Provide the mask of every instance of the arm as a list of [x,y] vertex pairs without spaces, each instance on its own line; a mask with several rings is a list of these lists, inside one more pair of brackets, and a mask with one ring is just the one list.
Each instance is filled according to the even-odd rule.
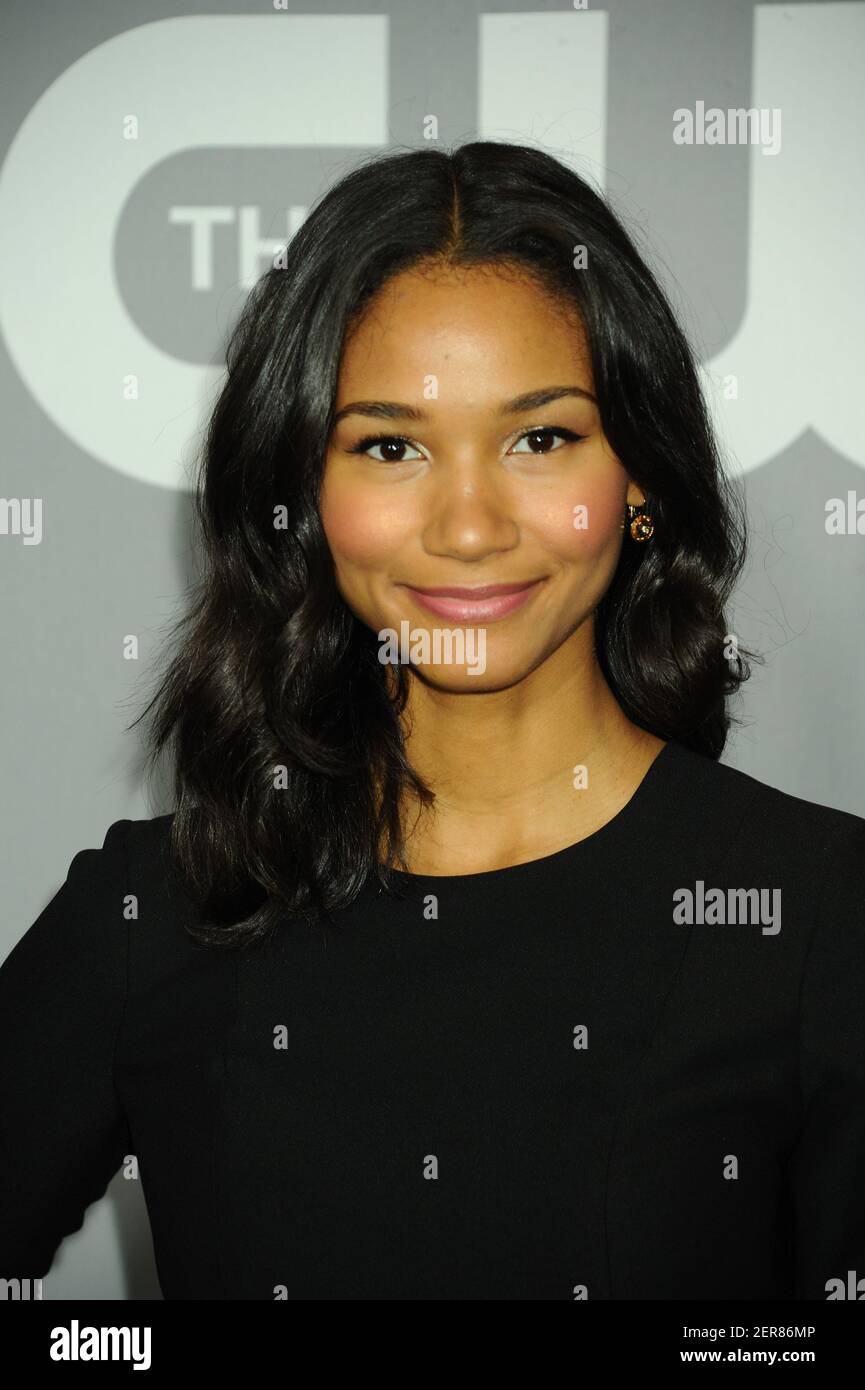
[[87,1206],[101,1196],[133,1144],[113,1080],[114,1053],[125,1005],[128,924],[123,915],[126,874],[125,844],[130,821],[118,821],[109,828],[102,848],[81,850],[72,860],[65,883],[0,966],[0,1279],[44,1277],[63,1238],[81,1227]]

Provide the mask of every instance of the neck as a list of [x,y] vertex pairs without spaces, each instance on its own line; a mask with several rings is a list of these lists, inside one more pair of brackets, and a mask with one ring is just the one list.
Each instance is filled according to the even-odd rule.
[[[517,685],[501,691],[465,694],[441,691],[412,675],[404,722],[407,753],[412,765],[437,797],[431,811],[404,808],[407,833],[406,860],[412,873],[476,873],[552,853],[596,830],[629,800],[663,743],[628,720],[606,682],[595,657],[591,622],[585,624],[549,659]],[[586,768],[589,785],[578,790],[574,785],[576,768]]]

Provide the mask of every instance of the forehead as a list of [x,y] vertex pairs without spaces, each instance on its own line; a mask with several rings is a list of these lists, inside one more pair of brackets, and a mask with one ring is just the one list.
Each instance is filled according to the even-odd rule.
[[591,390],[587,340],[573,300],[540,284],[517,267],[488,265],[466,268],[427,266],[409,269],[391,278],[375,295],[347,335],[341,360],[339,398],[370,389],[380,390],[386,382],[419,393],[427,377],[445,375],[452,389],[463,379],[475,386],[488,381],[491,393],[500,395],[503,383],[512,383],[516,392],[527,377],[551,373],[549,380],[573,380]]

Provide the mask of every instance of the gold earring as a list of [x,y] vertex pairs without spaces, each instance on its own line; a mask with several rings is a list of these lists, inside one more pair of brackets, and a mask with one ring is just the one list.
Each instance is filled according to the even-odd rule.
[[[644,501],[641,505],[626,504],[627,509],[630,534],[633,540],[639,542],[644,542],[650,539],[654,532],[654,525],[651,515],[641,509],[646,505]],[[624,529],[624,521],[621,528]]]

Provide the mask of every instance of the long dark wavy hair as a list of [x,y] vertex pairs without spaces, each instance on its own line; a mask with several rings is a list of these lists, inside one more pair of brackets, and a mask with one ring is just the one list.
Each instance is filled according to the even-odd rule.
[[[434,147],[368,156],[321,197],[282,255],[251,290],[228,341],[226,380],[209,421],[196,475],[195,514],[204,561],[188,610],[171,632],[173,651],[156,693],[138,718],[150,720],[148,764],[170,748],[174,783],[171,854],[198,909],[187,929],[202,944],[234,947],[269,938],[286,918],[319,919],[352,902],[371,879],[388,893],[398,888],[392,868],[406,867],[401,806],[435,799],[408,762],[400,725],[411,673],[380,664],[375,634],[353,615],[339,593],[319,510],[319,490],[333,418],[343,343],[365,307],[390,277],[421,262],[516,267],[575,308],[586,331],[602,427],[622,465],[644,492],[656,529],[649,545],[625,540],[615,576],[595,613],[596,657],[625,715],[644,730],[718,759],[731,723],[727,699],[750,674],[748,652],[728,658],[724,608],[746,555],[744,504],[721,468],[691,349],[663,292],[618,218],[589,184],[552,156],[533,147],[477,140],[448,152]],[[586,268],[574,269],[577,246],[585,247]]]

